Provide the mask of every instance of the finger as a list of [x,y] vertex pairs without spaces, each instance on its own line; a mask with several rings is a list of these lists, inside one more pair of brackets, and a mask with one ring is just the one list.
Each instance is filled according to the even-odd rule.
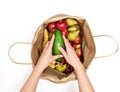
[[53,58],[54,60],[60,58],[64,56],[62,55],[57,55],[53,56]]
[[67,53],[69,49],[71,47],[70,43],[65,37],[64,35],[63,37],[64,43],[66,47]]
[[50,41],[49,40],[46,44],[45,48],[47,48]]
[[48,47],[49,41],[48,41],[45,46],[44,50],[42,51],[45,51]]
[[49,44],[49,48],[52,48],[55,36],[54,37],[54,33],[51,39]]
[[65,58],[67,58],[67,54],[63,48],[59,47],[58,48]]

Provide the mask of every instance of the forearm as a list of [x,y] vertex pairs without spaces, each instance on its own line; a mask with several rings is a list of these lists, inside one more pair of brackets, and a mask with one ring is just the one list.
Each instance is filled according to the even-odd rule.
[[92,85],[86,73],[84,68],[79,67],[75,72],[76,74],[79,86],[79,88],[80,92],[94,92],[93,86]]
[[35,92],[35,91],[37,87],[38,82],[41,74],[43,70],[43,66],[42,68],[38,63],[34,68],[30,76],[26,82],[21,90],[21,92]]

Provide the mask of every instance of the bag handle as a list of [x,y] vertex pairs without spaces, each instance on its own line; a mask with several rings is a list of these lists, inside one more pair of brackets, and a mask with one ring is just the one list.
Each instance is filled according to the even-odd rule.
[[107,55],[100,56],[96,56],[93,58],[102,58],[111,56],[115,54],[116,54],[119,49],[119,45],[116,39],[110,35],[97,35],[92,37],[108,37],[112,39],[116,44],[117,47],[115,48],[117,49],[113,50],[115,51]]
[[[9,48],[8,51],[8,55],[12,62],[16,64],[29,65],[35,65],[32,63],[24,63],[16,62],[12,57],[10,53],[12,47],[13,48],[15,45],[20,44],[25,44],[32,45],[34,43],[28,42],[17,42],[13,43]],[[96,56],[93,58],[102,58],[111,56],[117,53],[118,49],[119,49],[119,45],[115,38],[111,37],[113,36],[107,35],[97,35],[92,37],[108,37],[115,41],[117,47],[114,51],[114,52],[107,55],[100,56]]]
[[11,49],[12,48],[16,45],[19,44],[23,44],[32,45],[32,43],[28,42],[17,42],[13,43],[9,48],[8,51],[8,55],[12,62],[16,64],[29,65],[33,65],[33,63],[24,63],[16,62],[12,57],[10,53]]

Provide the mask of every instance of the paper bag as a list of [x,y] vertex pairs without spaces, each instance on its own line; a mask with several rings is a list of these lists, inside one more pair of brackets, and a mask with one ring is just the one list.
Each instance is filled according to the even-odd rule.
[[[33,68],[36,65],[39,58],[42,52],[41,45],[42,47],[43,37],[43,29],[45,29],[48,23],[54,22],[60,20],[67,18],[73,18],[77,20],[80,24],[82,35],[82,48],[84,59],[83,64],[85,68],[86,69],[87,69],[92,60],[95,55],[96,49],[95,50],[95,45],[91,31],[87,22],[84,18],[77,16],[72,16],[61,14],[57,14],[59,15],[56,15],[48,19],[41,24],[38,28],[34,36],[33,43],[32,41],[33,45],[31,51],[31,56],[33,64]],[[67,82],[71,80],[75,80],[76,78],[75,74],[73,73],[75,72],[73,72],[69,74],[67,74],[61,73],[49,67],[47,67],[44,71],[41,76],[41,78],[49,80],[56,83],[60,83]]]

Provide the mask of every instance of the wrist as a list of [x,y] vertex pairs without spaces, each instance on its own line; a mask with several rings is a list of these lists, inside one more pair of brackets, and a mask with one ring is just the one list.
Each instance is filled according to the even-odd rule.
[[34,73],[35,71],[36,76],[39,76],[40,78],[40,76],[44,70],[45,68],[42,64],[38,62],[33,69]]
[[[46,60],[40,58],[38,61],[39,62],[35,65],[41,70],[44,71],[44,70],[47,66],[46,62],[45,64]],[[43,63],[43,61],[44,61],[44,62]]]
[[79,73],[87,72],[85,71],[85,67],[81,64],[83,63],[76,65],[76,67],[74,69],[75,74],[78,75],[79,75]]

